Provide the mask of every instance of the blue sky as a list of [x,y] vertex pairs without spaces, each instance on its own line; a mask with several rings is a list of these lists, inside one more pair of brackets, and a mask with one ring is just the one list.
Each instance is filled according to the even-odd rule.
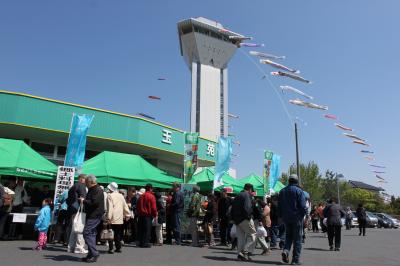
[[[318,0],[298,1],[179,1],[109,1],[87,0],[56,1],[52,0],[20,1],[0,1],[0,89],[23,92],[131,114],[142,112],[154,115],[159,121],[184,130],[189,130],[190,73],[180,54],[176,23],[185,18],[201,16],[216,20],[231,30],[254,37],[255,42],[265,43],[265,47],[258,50],[287,56],[284,64],[301,70],[303,75],[314,82],[310,86],[278,77],[270,77],[275,87],[286,84],[294,86],[314,96],[317,103],[329,105],[331,113],[336,114],[344,124],[355,129],[355,133],[368,140],[376,154],[376,163],[388,166],[386,177],[389,183],[383,186],[389,193],[400,195],[399,166],[399,112],[397,108],[400,95],[398,85],[400,54],[400,37],[398,33],[400,1],[322,1]],[[232,131],[242,144],[234,149],[238,156],[233,164],[240,178],[252,172],[262,174],[262,149],[270,149],[282,155],[282,168],[286,171],[295,158],[293,127],[272,87],[261,78],[262,74],[244,54],[250,49],[242,48],[229,63],[229,111],[240,116],[239,120],[231,121]],[[291,115],[301,117],[308,125],[300,125],[301,162],[313,160],[318,163],[323,171],[328,168],[344,175],[347,179],[358,180],[377,185],[374,175],[359,151],[361,147],[353,144],[334,127],[332,122],[322,118],[323,112],[292,106],[286,102],[296,95],[281,95]],[[151,102],[145,99],[149,94],[163,97],[162,102]],[[159,76],[168,77],[166,82],[156,81]],[[267,73],[274,70],[263,65]]]

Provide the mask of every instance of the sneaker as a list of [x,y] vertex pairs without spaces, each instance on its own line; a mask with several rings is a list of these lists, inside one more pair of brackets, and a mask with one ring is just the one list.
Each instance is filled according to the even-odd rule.
[[260,255],[269,255],[270,253],[269,249],[265,249],[265,251],[264,249]]
[[84,250],[76,250],[72,253],[79,254],[88,254],[88,250],[82,249]]
[[241,252],[239,252],[237,258],[239,259],[237,260],[244,261],[248,261],[247,257]]
[[248,262],[249,260],[249,262],[253,261],[251,257],[250,256],[254,255],[250,253],[246,253],[248,254],[244,254]]
[[340,251],[340,248],[336,247],[338,248],[335,248],[335,251]]
[[285,263],[289,263],[289,259],[288,252],[284,251],[283,253],[282,251],[282,261]]
[[334,247],[332,246],[330,246],[330,251],[333,251],[334,249]]
[[98,256],[94,256],[89,258],[86,258],[86,262],[88,263],[92,263],[97,262],[97,260],[99,256],[98,254]]
[[112,250],[108,250],[108,254],[114,254],[114,251]]
[[116,253],[122,253],[122,250],[120,249],[115,250]]

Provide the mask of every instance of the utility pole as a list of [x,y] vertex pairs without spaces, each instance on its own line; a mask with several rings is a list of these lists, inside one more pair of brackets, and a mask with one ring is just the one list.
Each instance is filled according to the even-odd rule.
[[301,184],[300,170],[299,157],[299,152],[298,141],[298,137],[297,122],[295,122],[295,135],[296,151],[296,167],[297,175],[299,180],[299,184]]

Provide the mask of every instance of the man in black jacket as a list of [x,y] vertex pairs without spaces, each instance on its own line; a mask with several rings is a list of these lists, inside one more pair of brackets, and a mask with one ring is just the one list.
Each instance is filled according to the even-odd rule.
[[86,222],[83,233],[83,236],[88,247],[89,252],[86,258],[81,259],[86,262],[96,262],[98,257],[99,257],[99,253],[96,248],[96,243],[97,227],[100,223],[103,216],[105,210],[104,201],[104,195],[102,190],[97,183],[96,177],[93,175],[88,175],[86,179],[86,185],[88,188],[88,192],[85,199],[81,198],[80,197],[80,201],[83,202],[86,214]]
[[177,245],[181,245],[181,216],[184,209],[184,198],[183,194],[180,190],[182,186],[178,183],[174,183],[173,186],[174,193],[172,197],[171,208],[173,223],[173,228],[175,241]]
[[341,230],[342,224],[341,220],[345,215],[345,213],[340,206],[341,205],[336,204],[336,199],[333,198],[328,201],[328,204],[324,210],[324,217],[327,218],[328,235],[328,239],[331,252],[333,249],[334,251],[333,243],[334,241],[335,247],[335,251],[339,251],[340,250],[341,240]]
[[231,199],[228,197],[226,189],[222,189],[221,192],[221,197],[218,201],[218,214],[219,222],[220,228],[219,226],[220,232],[221,243],[222,247],[227,245],[227,241],[229,238],[228,232],[229,222],[228,215],[227,213],[229,208],[231,204]]
[[238,196],[236,196],[232,203],[231,216],[236,226],[236,231],[238,242],[238,259],[244,261],[251,261],[248,252],[251,245],[255,242],[256,238],[256,231],[253,219],[252,218],[253,209],[252,204],[252,200],[253,184],[245,184],[244,189]]

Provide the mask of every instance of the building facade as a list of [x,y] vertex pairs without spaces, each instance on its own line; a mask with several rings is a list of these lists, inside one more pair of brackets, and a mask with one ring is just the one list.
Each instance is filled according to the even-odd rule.
[[[177,177],[183,177],[184,131],[139,117],[109,111],[40,97],[19,93],[4,91],[0,91],[0,138],[18,139],[23,140],[35,150],[58,165],[63,164],[68,138],[72,115],[74,113],[95,115],[88,133],[86,155],[86,160],[103,151],[110,151],[140,155],[155,166]],[[199,166],[214,166],[216,143],[211,140],[200,138],[199,143]]]

